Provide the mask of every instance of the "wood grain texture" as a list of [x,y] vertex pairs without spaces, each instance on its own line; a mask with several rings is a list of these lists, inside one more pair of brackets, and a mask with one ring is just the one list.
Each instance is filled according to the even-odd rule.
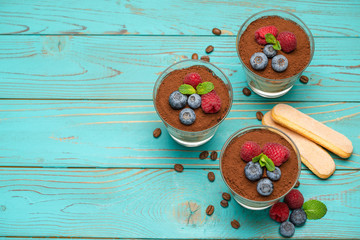
[[[235,50],[235,37],[224,38],[220,39],[215,37],[167,37],[101,36],[0,36],[0,98],[70,99],[152,99],[152,92],[154,83],[161,73],[169,66],[178,61],[189,58],[193,52],[204,54],[205,48],[210,43],[215,46],[215,50],[210,56],[212,62],[224,71],[229,78],[234,88],[234,100],[259,101],[269,101],[254,94],[249,97],[242,95],[242,88],[247,86],[244,74]],[[297,82],[294,88],[286,95],[278,100],[282,101],[360,101],[360,67],[359,63],[360,45],[357,38],[348,38],[340,40],[343,47],[339,48],[339,40],[335,38],[317,38],[315,55],[310,67],[306,69],[305,74],[311,79],[307,85]]]
[[[133,169],[39,169],[0,168],[0,236],[52,236],[97,237],[146,238],[206,238],[226,239],[269,238],[279,238],[278,228],[279,224],[268,218],[268,210],[260,211],[252,211],[241,208],[232,198],[227,209],[220,208],[221,193],[228,190],[221,178],[219,171],[215,170],[216,180],[212,183],[207,180],[207,170],[186,170],[180,174],[172,170],[149,169],[145,170]],[[309,238],[348,238],[360,236],[360,230],[357,226],[360,216],[360,211],[357,205],[360,200],[359,189],[360,175],[359,171],[339,171],[326,181],[319,180],[306,170],[301,173],[301,190],[306,200],[313,198],[323,201],[327,206],[328,212],[323,219],[316,221],[308,221],[304,227],[297,228],[294,238],[300,239]],[[210,204],[215,205],[215,213],[210,217],[205,215],[205,209]],[[237,230],[231,228],[230,223],[231,219],[238,219],[242,226]]]
[[144,0],[129,1],[113,0],[100,2],[96,1],[78,0],[79,1],[65,0],[60,2],[48,0],[23,1],[19,0],[1,0],[0,5],[0,34],[110,34],[175,35],[211,35],[211,28],[217,27],[223,30],[226,35],[236,35],[239,28],[246,19],[253,14],[266,9],[278,9],[288,11],[303,19],[315,36],[359,36],[359,26],[360,18],[359,14],[360,4],[357,0],[341,1],[321,0],[291,1],[277,0],[256,2],[258,1],[191,1],[181,2],[173,0],[160,0],[155,3]]
[[[256,112],[261,110],[264,114],[279,102],[263,103],[255,103],[247,102],[234,104],[228,118],[221,124],[215,137],[208,144],[195,148],[186,148],[175,143],[170,137],[155,111],[152,102],[146,101],[125,102],[121,101],[88,101],[0,100],[0,166],[34,166],[57,167],[119,167],[142,168],[172,168],[175,163],[184,164],[185,168],[218,168],[218,161],[213,161],[208,158],[204,160],[199,159],[200,152],[206,150],[211,151],[215,150],[219,152],[227,139],[237,130],[247,126],[261,124],[256,118]],[[333,155],[338,169],[360,169],[360,155],[359,151],[360,137],[358,129],[360,118],[360,103],[323,102],[319,103],[307,102],[303,103],[288,103],[292,106],[320,121],[347,136],[353,142],[354,153],[350,159],[344,160]],[[157,139],[152,136],[154,128],[162,128],[163,134]]]

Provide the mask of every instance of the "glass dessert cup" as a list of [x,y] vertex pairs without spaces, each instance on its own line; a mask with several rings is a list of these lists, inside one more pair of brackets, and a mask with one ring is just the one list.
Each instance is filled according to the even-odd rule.
[[[303,72],[309,65],[313,57],[315,48],[313,35],[309,29],[302,20],[293,14],[285,11],[279,10],[267,10],[255,14],[249,17],[243,24],[240,28],[237,35],[236,41],[236,45],[238,56],[241,62],[246,76],[246,80],[250,88],[257,94],[263,97],[268,98],[276,98],[284,95],[291,90],[296,81],[298,81]],[[290,20],[294,22],[300,26],[308,36],[311,50],[309,63],[300,72],[293,76],[288,78],[280,79],[273,79],[265,78],[257,74],[247,67],[244,63],[240,55],[239,47],[239,43],[242,35],[249,25],[254,21],[260,18],[266,17],[268,16],[278,16],[286,20]]]
[[[246,127],[237,131],[231,136],[229,138],[224,145],[221,151],[220,160],[220,170],[222,178],[225,183],[232,193],[236,201],[242,206],[248,209],[253,210],[262,210],[272,206],[274,204],[284,198],[294,187],[300,176],[301,170],[301,160],[299,151],[294,142],[285,133],[278,129],[273,127],[260,125],[255,125]],[[222,164],[223,155],[226,149],[232,140],[250,131],[257,130],[262,130],[260,129],[269,130],[279,135],[289,142],[296,154],[296,158],[298,163],[298,170],[296,180],[292,186],[286,191],[286,193],[279,197],[268,201],[257,201],[246,198],[235,192],[226,181],[223,173]]]
[[[215,134],[219,126],[227,116],[230,111],[232,105],[233,93],[232,87],[230,82],[224,73],[217,67],[211,63],[200,60],[194,60],[184,60],[176,63],[167,68],[159,77],[156,82],[154,86],[153,93],[153,102],[157,113],[160,118],[163,122],[167,130],[172,138],[178,143],[184,146],[189,147],[196,147],[204,144],[210,140]],[[224,117],[215,125],[207,129],[200,131],[193,132],[181,130],[174,127],[167,123],[160,115],[156,105],[156,98],[159,87],[162,82],[170,72],[176,70],[190,67],[195,65],[207,67],[209,69],[222,80],[227,88],[229,95],[229,106],[227,111]]]

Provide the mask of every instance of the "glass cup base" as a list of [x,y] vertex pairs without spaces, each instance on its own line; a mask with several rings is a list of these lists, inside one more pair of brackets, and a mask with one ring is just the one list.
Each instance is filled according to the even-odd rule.
[[258,89],[254,87],[249,84],[249,86],[253,91],[254,92],[257,94],[262,97],[269,98],[276,98],[280,97],[284,95],[291,90],[293,86],[290,87],[282,91],[278,92],[266,92]]
[[197,147],[206,143],[212,139],[215,134],[208,138],[204,140],[196,142],[190,142],[181,140],[175,137],[169,133],[169,134],[177,143],[186,147]]
[[241,200],[237,199],[237,196],[231,191],[233,194],[235,201],[243,207],[250,210],[263,210],[268,208],[272,206],[277,202],[280,200],[276,200],[270,203],[266,203],[262,206],[260,205],[252,206],[244,204]]

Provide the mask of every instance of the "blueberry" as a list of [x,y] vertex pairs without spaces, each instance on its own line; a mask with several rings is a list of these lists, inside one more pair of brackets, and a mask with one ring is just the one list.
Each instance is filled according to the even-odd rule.
[[269,58],[273,58],[277,53],[276,49],[275,51],[272,44],[268,44],[264,47],[263,51],[265,55]]
[[169,99],[169,103],[172,108],[176,110],[184,108],[186,105],[187,100],[187,96],[183,94],[178,91],[174,91],[174,92],[170,94]]
[[288,61],[286,57],[282,55],[276,55],[272,60],[272,67],[274,71],[278,72],[282,72],[286,70],[288,66]]
[[188,97],[188,101],[187,101],[189,106],[194,109],[196,109],[200,107],[201,103],[201,97],[197,94],[193,94]]
[[281,172],[280,168],[277,167],[276,166],[274,171],[268,171],[267,169],[267,176],[270,180],[275,181],[279,180],[281,176]]
[[258,53],[255,53],[251,56],[250,61],[251,66],[256,70],[260,70],[264,69],[267,65],[268,63],[268,59],[265,54],[261,52],[256,52]]
[[263,174],[262,168],[258,162],[255,163],[251,161],[247,163],[245,167],[245,176],[251,181],[256,181],[260,179]]
[[304,225],[307,219],[307,216],[304,210],[300,208],[298,209],[293,210],[291,214],[289,219],[291,223],[293,223],[296,227]]
[[196,119],[196,116],[194,111],[190,108],[186,108],[182,110],[179,115],[179,118],[182,124],[186,125],[190,125],[193,124]]
[[267,178],[262,178],[257,184],[257,190],[260,195],[265,196],[269,196],[273,191],[273,183]]
[[293,224],[291,222],[287,221],[286,221],[282,223],[281,224],[279,230],[280,230],[280,234],[284,237],[291,237],[293,236],[295,232],[295,228]]

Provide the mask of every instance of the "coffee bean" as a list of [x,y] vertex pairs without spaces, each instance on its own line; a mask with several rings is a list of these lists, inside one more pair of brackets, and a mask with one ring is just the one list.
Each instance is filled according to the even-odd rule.
[[295,188],[298,188],[300,186],[300,182],[298,180],[295,186]]
[[224,200],[223,199],[220,203],[221,206],[225,208],[228,207],[228,201]]
[[194,53],[193,55],[192,53],[192,59],[193,59],[197,60],[198,58],[198,54]]
[[221,30],[217,28],[213,28],[212,31],[213,34],[217,35],[221,35]]
[[263,117],[263,113],[259,111],[257,111],[256,114],[256,118],[260,121],[261,121]]
[[300,82],[304,84],[307,84],[309,80],[307,76],[302,75],[300,78]]
[[213,52],[214,48],[212,45],[209,45],[205,50],[207,54],[208,52],[208,54],[212,52]]
[[213,214],[214,210],[214,206],[213,205],[209,205],[206,209],[206,214],[210,216]]
[[213,172],[209,172],[208,174],[208,178],[210,182],[213,182],[215,179],[215,174]]
[[244,87],[242,91],[245,96],[250,96],[251,95],[251,91],[246,87],[245,88]]
[[218,155],[216,151],[212,151],[211,155],[210,156],[211,160],[216,160]]
[[201,151],[199,158],[201,159],[205,159],[209,156],[209,152],[207,151],[203,151],[202,153]]
[[227,201],[230,201],[231,199],[231,195],[228,193],[224,192],[222,195],[223,199]]
[[202,56],[200,59],[204,61],[210,62],[210,60],[209,56]]
[[181,164],[175,164],[174,167],[175,171],[180,172],[182,172],[184,168]]
[[153,136],[156,138],[158,138],[161,134],[161,129],[160,128],[156,128],[153,132]]
[[240,227],[240,223],[236,220],[234,220],[231,222],[231,226],[236,229],[238,229]]

